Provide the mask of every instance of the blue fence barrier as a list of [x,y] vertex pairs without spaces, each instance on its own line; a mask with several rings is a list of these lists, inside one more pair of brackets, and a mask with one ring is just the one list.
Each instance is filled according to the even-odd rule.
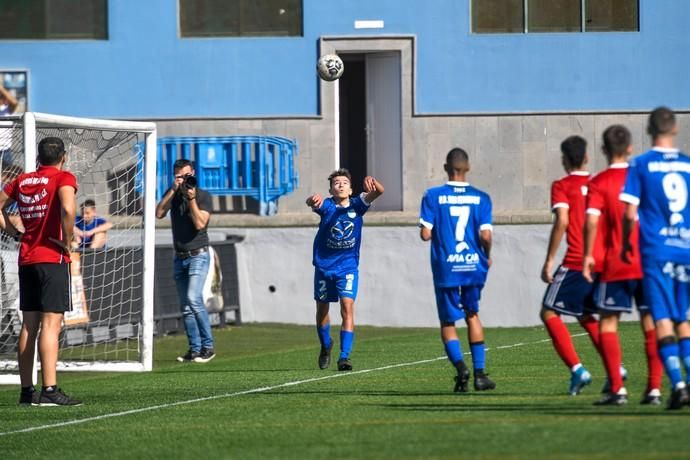
[[170,186],[173,174],[173,166],[176,160],[182,158],[193,161],[199,186],[213,195],[224,196],[244,196],[256,199],[259,203],[260,216],[276,214],[278,198],[291,192],[298,186],[298,174],[295,167],[294,159],[298,152],[297,141],[277,136],[227,136],[225,137],[166,137],[158,139],[158,156],[156,193],[158,201]]

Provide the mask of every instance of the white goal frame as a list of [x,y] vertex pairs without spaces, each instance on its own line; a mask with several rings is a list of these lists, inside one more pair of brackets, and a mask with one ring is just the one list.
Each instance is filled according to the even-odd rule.
[[[143,255],[143,281],[142,338],[140,346],[139,362],[99,361],[88,362],[72,361],[58,361],[58,371],[94,371],[117,372],[134,372],[151,371],[153,366],[154,300],[155,226],[155,197],[157,146],[156,123],[82,118],[33,112],[26,112],[20,116],[8,116],[6,120],[22,120],[25,166],[25,172],[35,171],[37,154],[36,131],[37,123],[42,128],[99,129],[117,131],[129,131],[144,134],[145,138],[144,176]],[[0,374],[0,384],[19,384],[19,376],[16,374]],[[35,374],[40,365],[34,365]]]

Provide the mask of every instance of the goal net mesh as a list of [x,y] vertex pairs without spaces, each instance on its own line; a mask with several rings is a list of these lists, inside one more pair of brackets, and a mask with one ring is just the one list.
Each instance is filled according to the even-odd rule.
[[[143,336],[144,292],[143,260],[144,254],[144,167],[145,133],[127,130],[56,127],[46,123],[36,122],[36,143],[47,136],[56,136],[64,141],[67,153],[66,169],[75,175],[78,182],[77,215],[81,215],[84,200],[90,199],[96,202],[96,214],[114,225],[107,233],[106,247],[97,249],[74,249],[71,267],[73,310],[65,315],[64,325],[60,338],[59,368],[88,367],[90,363],[117,362],[140,362]],[[21,321],[17,261],[19,244],[3,232],[0,238],[1,257],[0,348],[0,372],[16,372],[16,354]],[[3,186],[25,170],[22,120],[0,124],[0,170]],[[18,210],[9,208],[10,219]]]

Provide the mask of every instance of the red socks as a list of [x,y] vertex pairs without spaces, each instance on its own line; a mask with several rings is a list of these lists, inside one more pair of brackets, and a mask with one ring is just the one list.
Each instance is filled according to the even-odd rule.
[[656,331],[653,329],[645,332],[645,350],[647,359],[648,373],[647,390],[648,392],[654,389],[661,389],[662,378],[663,374],[663,366],[659,357],[656,336]]
[[593,344],[600,354],[602,353],[601,343],[600,339],[599,328],[599,322],[594,318],[590,316],[590,317],[580,320],[580,323],[589,335],[591,340]]
[[569,332],[560,317],[556,316],[551,318],[544,323],[553,343],[555,350],[569,369],[580,363],[580,360],[575,349]]
[[616,393],[623,387],[623,382],[620,369],[621,367],[622,355],[619,338],[617,332],[605,332],[600,334],[600,343],[602,352],[602,356],[609,380],[612,393]]

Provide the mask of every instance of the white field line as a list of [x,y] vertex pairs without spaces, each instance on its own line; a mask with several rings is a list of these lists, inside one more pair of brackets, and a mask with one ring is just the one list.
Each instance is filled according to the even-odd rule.
[[[103,420],[173,407],[220,399],[230,398],[249,394],[262,393],[278,389],[353,375],[363,374],[396,368],[413,366],[447,359],[446,355],[440,357],[404,363],[395,364],[369,369],[333,374],[325,376],[283,383],[271,386],[256,388],[242,391],[211,396],[151,406],[85,418],[50,424],[36,426],[5,432],[0,432],[0,436],[6,436],[21,433],[25,433],[88,423]],[[497,350],[550,342],[550,338],[534,342],[513,344],[493,347]],[[575,337],[586,335],[585,333],[571,335]],[[487,347],[487,351],[492,349]]]

